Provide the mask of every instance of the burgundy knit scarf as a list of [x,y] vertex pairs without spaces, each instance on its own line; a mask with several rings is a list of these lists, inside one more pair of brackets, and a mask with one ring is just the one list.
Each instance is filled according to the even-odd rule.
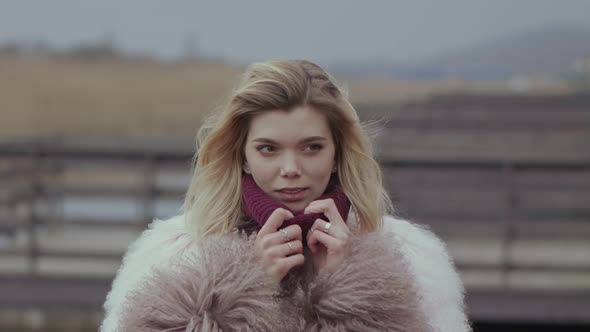
[[[281,228],[296,224],[302,228],[303,240],[316,219],[320,218],[326,221],[330,221],[323,213],[303,214],[303,211],[296,213],[283,204],[277,201],[265,193],[260,189],[251,175],[247,174],[243,178],[243,185],[242,196],[244,204],[244,212],[247,217],[254,220],[262,227],[275,209],[283,208],[293,212],[294,218],[285,221]],[[346,222],[351,205],[350,201],[344,192],[339,188],[335,186],[328,186],[326,192],[316,200],[332,198],[343,220]]]

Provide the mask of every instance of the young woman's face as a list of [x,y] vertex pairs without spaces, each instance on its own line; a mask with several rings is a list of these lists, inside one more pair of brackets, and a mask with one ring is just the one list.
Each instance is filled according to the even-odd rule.
[[290,111],[277,110],[265,112],[254,116],[251,122],[244,150],[246,159],[245,172],[251,174],[259,187],[266,193],[295,212],[303,211],[306,206],[323,194],[329,182],[331,174],[335,171],[335,147],[326,117],[311,107],[306,106],[294,109]]

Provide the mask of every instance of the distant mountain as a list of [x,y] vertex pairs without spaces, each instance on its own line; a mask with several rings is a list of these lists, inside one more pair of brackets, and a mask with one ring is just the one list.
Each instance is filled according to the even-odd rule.
[[535,74],[542,74],[555,77],[563,74],[576,59],[590,55],[590,29],[586,28],[559,26],[553,26],[540,29],[513,34],[490,41],[482,43],[471,48],[449,53],[417,64],[408,66],[396,65],[378,64],[355,66],[334,66],[333,70],[342,74],[357,75],[377,75],[405,79],[440,79],[453,77],[465,79],[505,79],[518,74],[528,75]]

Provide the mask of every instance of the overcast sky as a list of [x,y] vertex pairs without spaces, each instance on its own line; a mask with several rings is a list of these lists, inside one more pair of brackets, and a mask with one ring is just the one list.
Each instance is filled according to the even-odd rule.
[[382,61],[400,63],[410,63],[509,34],[551,25],[566,25],[590,28],[590,0],[409,0],[405,1],[369,0],[306,0],[302,1],[254,0],[231,1],[215,0],[38,0],[0,0],[0,43],[19,41],[44,41],[53,46],[67,47],[80,43],[91,43],[112,35],[117,46],[127,52],[152,53],[166,59],[173,59],[183,53],[188,39],[194,39],[198,52],[210,56],[220,56],[235,62],[245,62],[275,58],[304,58],[324,63],[333,63],[351,61]]

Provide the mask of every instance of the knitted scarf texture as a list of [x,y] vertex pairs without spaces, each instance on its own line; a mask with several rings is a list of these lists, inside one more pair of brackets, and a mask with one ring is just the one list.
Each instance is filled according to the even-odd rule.
[[[278,208],[283,208],[292,212],[294,217],[284,222],[281,228],[296,224],[302,228],[303,239],[311,228],[316,219],[321,219],[329,222],[329,219],[322,213],[305,214],[301,211],[297,212],[293,211],[283,204],[277,201],[265,193],[256,183],[254,179],[251,175],[247,174],[243,176],[242,192],[242,196],[244,204],[244,213],[250,220],[255,220],[260,227],[264,225],[274,210]],[[337,186],[328,186],[325,193],[316,200],[333,199],[342,219],[346,222],[351,205],[350,201],[344,192]]]

